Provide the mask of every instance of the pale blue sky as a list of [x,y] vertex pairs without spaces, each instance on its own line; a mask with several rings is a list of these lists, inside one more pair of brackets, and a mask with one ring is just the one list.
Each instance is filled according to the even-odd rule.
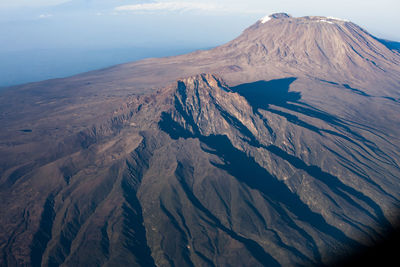
[[41,47],[76,46],[85,45],[90,46],[141,45],[164,42],[173,44],[173,40],[191,45],[196,42],[200,46],[213,46],[233,38],[261,17],[274,12],[286,12],[294,16],[317,15],[338,17],[350,20],[365,28],[378,37],[400,41],[400,17],[398,13],[400,9],[400,0],[358,0],[354,1],[344,0],[300,0],[248,0],[244,1],[226,0],[213,1],[205,0],[69,0],[0,0],[0,47],[4,50],[11,49],[15,50]]

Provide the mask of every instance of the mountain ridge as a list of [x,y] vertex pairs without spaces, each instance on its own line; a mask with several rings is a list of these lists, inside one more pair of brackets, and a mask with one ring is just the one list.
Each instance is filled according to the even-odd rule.
[[[220,47],[175,57],[144,60],[72,77],[25,85],[0,94],[0,120],[4,126],[0,134],[0,197],[7,200],[0,204],[0,248],[2,265],[61,266],[83,265],[204,266],[327,265],[352,251],[375,243],[396,225],[399,205],[400,149],[400,126],[399,56],[350,22],[321,23],[321,17],[294,18],[281,14],[264,23],[257,22],[236,39]],[[343,45],[342,69],[337,66],[330,42],[323,42],[332,39]],[[303,52],[309,38],[313,53],[305,61]],[[322,52],[313,45],[321,41]]]

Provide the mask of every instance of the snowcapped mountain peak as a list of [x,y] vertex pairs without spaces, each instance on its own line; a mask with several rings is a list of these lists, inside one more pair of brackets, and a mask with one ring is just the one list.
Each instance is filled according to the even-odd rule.
[[333,16],[328,16],[327,19],[334,20],[338,21],[349,22],[349,20],[340,18],[332,17]]
[[264,17],[260,19],[260,22],[263,24],[269,21],[270,19],[271,21],[271,19],[270,15],[268,15],[264,16]]

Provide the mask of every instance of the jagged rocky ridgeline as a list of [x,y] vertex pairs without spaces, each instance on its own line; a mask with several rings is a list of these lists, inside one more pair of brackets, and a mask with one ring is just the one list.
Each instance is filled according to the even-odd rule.
[[356,249],[373,244],[395,226],[399,207],[400,109],[400,55],[353,23],[332,18],[318,17],[293,18],[285,14],[274,14],[255,23],[236,39],[220,47],[176,57],[140,61],[72,77],[16,87],[0,94],[0,121],[4,126],[0,132],[0,237],[1,265],[56,266],[194,266],[276,266],[328,264]]

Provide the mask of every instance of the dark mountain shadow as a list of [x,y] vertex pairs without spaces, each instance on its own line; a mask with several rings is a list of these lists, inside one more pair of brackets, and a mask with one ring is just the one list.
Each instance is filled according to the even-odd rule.
[[[299,219],[308,223],[321,232],[343,243],[350,244],[355,250],[363,246],[348,237],[337,228],[327,223],[320,214],[315,213],[294,194],[280,181],[244,152],[234,147],[228,137],[223,135],[216,135],[204,136],[191,116],[185,110],[179,101],[175,101],[175,108],[189,126],[184,128],[172,118],[171,114],[163,113],[159,125],[160,129],[167,133],[172,139],[185,138],[198,138],[202,144],[203,151],[218,156],[224,163],[210,163],[215,166],[226,171],[240,182],[251,188],[259,191],[270,204],[281,216],[282,220],[298,234],[307,240],[314,249],[314,260],[320,261],[320,255],[314,240],[309,234],[297,226],[288,213],[294,214]],[[244,97],[252,107],[254,112],[264,119],[259,110],[262,109],[284,117],[289,121],[319,134],[328,133],[342,138],[365,151],[373,157],[370,153],[366,151],[364,146],[370,147],[378,156],[380,151],[373,143],[354,132],[349,128],[350,124],[330,114],[313,107],[301,101],[301,92],[289,92],[290,85],[297,79],[293,77],[269,81],[260,81],[253,83],[244,84],[230,88]],[[257,147],[263,147],[273,154],[284,160],[294,167],[303,170],[332,189],[334,193],[347,200],[349,204],[365,212],[370,218],[387,226],[389,231],[393,228],[383,215],[382,209],[368,197],[355,189],[349,187],[341,182],[337,177],[325,172],[316,166],[309,166],[299,158],[289,154],[275,146],[266,146],[260,143],[254,135],[239,121],[221,108],[216,105],[222,116],[243,135],[242,139],[252,146]],[[334,127],[342,132],[322,129],[303,121],[296,116],[292,112],[319,119]],[[382,237],[374,229],[370,229],[375,237]],[[360,202],[370,207],[374,212],[367,211]],[[279,110],[275,108],[280,106],[285,110]],[[305,257],[299,253],[298,257]],[[289,114],[286,110],[292,111]]]
[[210,221],[211,222],[207,222],[212,226],[216,227],[227,234],[232,238],[243,244],[253,257],[264,266],[280,266],[279,263],[256,242],[254,240],[246,238],[238,234],[232,230],[224,226],[220,220],[209,210],[204,206],[203,206],[201,202],[193,193],[189,186],[185,181],[185,177],[189,175],[185,169],[185,165],[179,162],[176,172],[177,177],[185,193],[188,198],[196,208],[205,214]]
[[[321,129],[318,128],[300,119],[296,116],[283,111],[272,108],[271,105],[282,107],[291,110],[295,109],[294,107],[289,105],[288,102],[297,103],[301,98],[301,92],[289,92],[290,85],[298,78],[294,77],[288,78],[266,81],[263,80],[251,83],[242,84],[231,88],[233,91],[238,93],[244,97],[253,108],[253,112],[257,114],[262,118],[263,118],[262,114],[257,110],[262,109],[286,118],[290,122],[310,130],[319,134],[321,134]],[[311,110],[303,110],[306,114],[311,114]]]
[[254,112],[261,115],[258,111],[259,108],[284,117],[291,122],[319,133],[322,130],[308,123],[303,121],[296,116],[283,111],[274,109],[271,105],[281,107],[291,111],[322,120],[327,123],[342,127],[349,131],[348,127],[338,118],[315,108],[305,103],[301,102],[301,92],[289,92],[290,86],[297,78],[292,76],[291,78],[287,78],[268,81],[259,81],[251,83],[242,84],[231,88],[233,91],[238,93],[244,97],[253,108]]
[[54,199],[53,195],[49,195],[46,200],[45,204],[44,204],[39,227],[38,231],[34,234],[33,239],[31,246],[31,251],[30,255],[31,259],[31,263],[33,267],[39,266],[40,267],[42,263],[42,258],[48,243],[51,239],[52,235],[52,230],[55,217],[54,204]]
[[245,97],[255,110],[260,108],[265,110],[269,110],[269,105],[272,104],[278,106],[284,105],[288,102],[295,102],[301,99],[301,92],[289,92],[290,85],[298,78],[294,77],[288,78],[266,81],[261,80],[256,82],[243,84],[230,88],[234,91]]
[[368,97],[370,97],[372,96],[358,89],[354,88],[347,84],[343,84],[343,87],[353,92],[353,93],[357,93],[356,94]]
[[[163,113],[159,125],[160,129],[167,133],[172,139],[185,138],[197,138],[204,145],[202,148],[205,152],[216,155],[223,160],[223,164],[210,162],[215,166],[226,171],[240,182],[245,184],[249,187],[259,191],[270,204],[280,215],[283,220],[296,232],[306,240],[314,247],[315,258],[320,261],[320,255],[314,239],[293,221],[287,210],[301,220],[308,223],[321,232],[337,240],[341,243],[345,243],[357,247],[363,247],[358,243],[348,237],[341,231],[337,228],[327,223],[321,215],[314,212],[300,200],[298,196],[290,191],[285,184],[259,165],[252,157],[234,147],[226,135],[216,135],[204,136],[200,134],[196,126],[188,121],[194,131],[190,132],[184,128],[172,119],[170,114]],[[305,257],[299,253],[298,256]]]
[[[370,95],[363,91],[359,89],[351,87],[349,84],[341,84],[334,82],[321,79],[318,79],[319,81],[333,85],[337,86],[338,88],[342,88],[351,92],[365,97],[374,98],[380,98],[392,101],[398,103],[400,103],[400,98],[397,99],[392,97],[386,96],[378,96]],[[398,43],[399,47],[399,49],[400,49],[400,43]]]
[[[318,110],[307,104],[301,102],[301,92],[289,92],[290,85],[297,79],[293,77],[269,81],[259,81],[252,83],[243,84],[232,88],[232,90],[242,95],[249,103],[253,108],[254,112],[262,117],[257,109],[263,109],[284,117],[289,121],[319,134],[323,132],[337,136],[356,146],[372,156],[366,149],[352,138],[359,140],[363,144],[379,155],[383,158],[385,157],[376,145],[353,131],[341,120],[325,112]],[[386,225],[390,226],[378,205],[369,198],[361,193],[343,184],[338,178],[323,171],[318,166],[309,166],[300,159],[288,154],[282,150],[275,146],[264,146],[257,141],[251,134],[247,136],[253,137],[251,145],[258,147],[263,147],[272,153],[286,161],[298,169],[302,169],[310,175],[325,184],[337,194],[359,209],[363,210],[373,219],[378,221],[381,220]],[[280,110],[275,110],[271,105],[278,106],[297,113],[322,120],[328,124],[338,126],[347,133],[351,133],[351,138],[348,136],[335,131],[322,129],[301,120],[296,116]],[[371,214],[356,202],[346,195],[349,194],[362,201],[369,206],[375,211],[375,215]],[[355,90],[346,84],[345,87]],[[240,131],[244,134],[247,132]],[[387,162],[391,162],[389,158]]]
[[387,47],[388,49],[398,51],[396,52],[400,52],[400,42],[399,42],[388,40],[383,39],[375,38],[377,40]]
[[[398,168],[397,163],[381,150],[379,149],[377,145],[351,129],[349,123],[339,118],[305,103],[301,101],[301,93],[289,91],[291,84],[298,78],[294,77],[287,78],[268,81],[259,81],[251,83],[242,84],[231,88],[233,92],[236,92],[243,96],[253,108],[254,113],[263,118],[265,117],[257,110],[262,109],[286,118],[290,122],[295,124],[321,135],[325,133],[339,137],[351,143],[368,154],[376,160],[393,166]],[[298,116],[276,109],[272,106],[280,107],[290,111],[321,120],[337,129],[338,131],[327,130],[315,126],[307,122],[302,120]],[[354,91],[359,94],[364,94],[360,90],[352,88],[349,85],[343,84],[346,89]],[[381,158],[374,157],[364,146],[368,147],[372,151]],[[351,134],[351,138],[347,135]],[[356,142],[357,140],[361,143]]]
[[271,105],[281,107],[291,111],[322,120],[327,123],[342,127],[349,131],[349,130],[340,119],[300,101],[301,99],[301,92],[289,92],[290,86],[297,78],[292,76],[291,78],[287,78],[268,81],[259,81],[251,83],[242,84],[231,88],[233,91],[238,93],[244,97],[253,108],[254,112],[261,115],[258,111],[259,108],[284,117],[289,121],[313,131],[320,133],[322,130],[300,119],[296,116],[283,111],[274,109]]

